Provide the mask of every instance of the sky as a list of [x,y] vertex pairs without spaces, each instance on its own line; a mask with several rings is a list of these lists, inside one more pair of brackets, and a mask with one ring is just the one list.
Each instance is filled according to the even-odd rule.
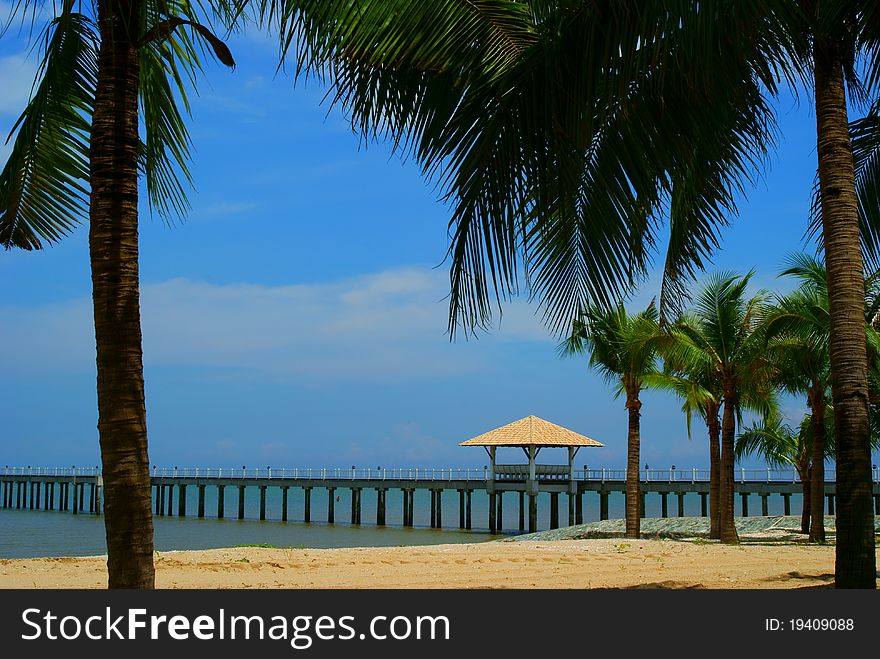
[[[576,461],[594,467],[624,467],[627,419],[623,403],[583,359],[561,359],[555,338],[543,327],[525,298],[506,304],[500,324],[477,339],[450,341],[447,332],[448,265],[445,261],[449,210],[413,162],[404,162],[384,143],[363,145],[340,113],[323,101],[326,90],[314,82],[304,85],[277,71],[276,44],[257,33],[248,33],[229,40],[237,65],[233,72],[211,64],[192,104],[193,173],[192,210],[184,221],[169,227],[142,205],[140,255],[144,360],[150,458],[158,466],[480,466],[487,460],[482,450],[458,447],[457,443],[531,413],[601,441],[606,447],[582,451]],[[94,350],[86,226],[81,226],[62,242],[42,252],[0,252],[0,419],[0,465],[99,465]],[[802,248],[815,169],[815,126],[808,96],[786,97],[779,104],[780,137],[765,176],[745,197],[712,267],[755,272],[754,287],[785,288],[776,276],[786,255]],[[668,393],[646,392],[642,410],[642,459],[653,468],[707,466],[706,434],[698,424],[689,440],[679,402]],[[27,100],[37,61],[21,36],[9,32],[0,39],[0,133],[7,134]],[[658,293],[655,276],[633,296],[634,307]],[[789,400],[784,410],[796,422],[807,408],[800,400]]]

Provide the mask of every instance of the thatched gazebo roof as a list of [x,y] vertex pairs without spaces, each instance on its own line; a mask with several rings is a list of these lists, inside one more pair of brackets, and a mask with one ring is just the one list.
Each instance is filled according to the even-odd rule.
[[604,444],[538,417],[531,415],[495,429],[463,442],[459,446],[520,447],[602,447]]

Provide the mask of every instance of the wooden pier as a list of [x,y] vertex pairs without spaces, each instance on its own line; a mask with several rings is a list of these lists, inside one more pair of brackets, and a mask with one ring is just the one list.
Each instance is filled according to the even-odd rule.
[[[454,469],[169,469],[154,469],[151,481],[155,516],[206,517],[206,489],[216,489],[216,519],[227,516],[226,497],[235,497],[236,519],[245,519],[246,499],[258,496],[260,521],[267,519],[267,500],[276,497],[280,500],[281,522],[290,519],[289,495],[292,488],[303,492],[301,520],[336,523],[414,526],[415,491],[427,491],[430,498],[430,527],[472,529],[474,492],[489,499],[486,523],[489,531],[537,531],[537,494],[549,494],[549,528],[556,528],[566,520],[569,525],[582,523],[585,515],[584,496],[588,493],[598,494],[598,518],[607,520],[610,496],[625,497],[625,474],[622,470],[588,469],[568,470],[568,465],[535,465],[535,479],[529,479],[512,469]],[[103,482],[99,469],[0,468],[0,503],[3,508],[65,511],[74,514],[100,514]],[[642,509],[644,514],[646,497],[659,497],[661,516],[684,516],[684,498],[687,493],[700,495],[702,516],[708,515],[708,471],[694,470],[648,470],[641,473]],[[737,513],[767,515],[770,496],[783,498],[784,514],[800,514],[791,508],[791,496],[801,493],[801,483],[789,472],[766,470],[739,470],[735,491],[741,500]],[[518,517],[505,525],[502,502],[510,497],[518,502]],[[311,511],[312,495],[326,497],[325,519],[316,520]],[[375,490],[375,509],[363,516],[362,491]],[[458,508],[446,512],[442,505],[444,492],[457,491]],[[400,519],[390,519],[387,514],[389,496],[399,497]],[[337,490],[349,490],[350,511],[338,511]],[[835,483],[831,479],[825,486],[829,514],[834,514]],[[875,471],[874,500],[875,513],[880,515],[880,474]],[[197,509],[187,509],[187,492],[197,491]],[[750,497],[760,498],[760,510],[749,508]],[[444,512],[452,515],[444,525]]]

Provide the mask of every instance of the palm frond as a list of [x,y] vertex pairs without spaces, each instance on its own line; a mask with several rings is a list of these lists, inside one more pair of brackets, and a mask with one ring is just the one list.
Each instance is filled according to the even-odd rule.
[[0,242],[7,248],[38,249],[63,237],[85,216],[88,200],[88,137],[97,77],[97,39],[95,27],[87,16],[73,11],[73,2],[67,0],[60,15],[47,25],[42,47],[43,56],[31,100],[11,131],[10,138],[15,135],[12,150],[0,176]]

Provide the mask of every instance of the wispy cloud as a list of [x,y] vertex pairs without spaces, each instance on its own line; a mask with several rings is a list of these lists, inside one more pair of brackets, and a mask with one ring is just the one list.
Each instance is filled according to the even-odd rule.
[[[217,285],[183,278],[142,286],[142,318],[146,366],[203,367],[318,383],[336,380],[385,381],[415,380],[478,371],[487,367],[483,346],[450,343],[446,334],[446,273],[438,270],[412,268],[393,270],[331,282],[277,286],[246,284]],[[90,300],[82,299],[41,307],[0,307],[0,344],[9,347],[4,367],[21,372],[86,370],[94,367],[94,344]],[[511,305],[513,322],[506,318],[499,336],[516,340],[548,340],[535,318]]]

